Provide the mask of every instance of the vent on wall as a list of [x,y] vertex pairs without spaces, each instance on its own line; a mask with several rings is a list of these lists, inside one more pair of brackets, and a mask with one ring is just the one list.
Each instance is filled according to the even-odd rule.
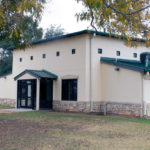
[[102,54],[103,50],[100,48],[98,48],[98,54]]
[[137,53],[133,53],[133,57],[136,58],[137,58]]
[[72,49],[72,54],[75,54],[76,53],[76,49]]
[[116,71],[120,71],[120,68],[116,67],[115,70]]
[[33,56],[30,56],[30,60],[33,60]]
[[19,61],[22,62],[22,58],[20,58]]
[[120,51],[116,51],[116,56],[120,56]]
[[56,53],[56,56],[60,56],[60,52],[58,50]]
[[46,54],[43,54],[42,57],[44,60],[46,58]]

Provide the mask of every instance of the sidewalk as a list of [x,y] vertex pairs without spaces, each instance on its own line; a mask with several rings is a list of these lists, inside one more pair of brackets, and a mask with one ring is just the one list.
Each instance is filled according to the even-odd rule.
[[9,114],[19,112],[27,112],[34,111],[36,110],[28,109],[18,109],[15,108],[11,109],[0,109],[0,114]]

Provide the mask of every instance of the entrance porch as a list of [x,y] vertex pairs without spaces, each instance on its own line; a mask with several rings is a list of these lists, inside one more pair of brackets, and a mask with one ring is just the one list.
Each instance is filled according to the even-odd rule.
[[56,80],[58,76],[45,70],[25,70],[25,71],[21,73],[14,78],[17,82],[17,108],[26,108],[38,110],[41,109],[52,109],[53,107],[53,80]]

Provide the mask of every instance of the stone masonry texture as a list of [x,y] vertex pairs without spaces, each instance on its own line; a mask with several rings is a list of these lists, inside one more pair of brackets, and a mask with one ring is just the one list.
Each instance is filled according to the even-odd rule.
[[16,107],[16,100],[14,99],[0,98],[0,105],[8,105],[6,106]]
[[[142,109],[140,104],[127,104],[123,103],[107,102],[93,102],[93,112],[98,113],[104,113],[106,110],[106,114],[116,114],[120,115],[137,116],[141,116],[142,114]],[[76,112],[84,112],[89,113],[90,111],[90,102],[78,102],[62,101],[54,101],[53,104],[53,109],[59,111]]]

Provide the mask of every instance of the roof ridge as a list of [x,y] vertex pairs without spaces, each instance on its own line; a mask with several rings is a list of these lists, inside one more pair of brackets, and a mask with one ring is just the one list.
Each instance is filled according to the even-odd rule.
[[[61,39],[65,38],[79,35],[84,34],[97,34],[95,35],[110,37],[115,38],[119,37],[119,39],[126,39],[127,37],[122,36],[124,35],[110,34],[112,33],[98,31],[90,30],[84,29],[86,30],[76,31],[78,32],[67,33],[63,35],[54,37],[52,38],[43,39],[31,42],[30,45],[34,45],[38,44],[52,41]],[[145,39],[136,38],[132,38],[133,41],[145,42]],[[11,47],[10,47],[6,50],[12,50],[16,48],[13,46]]]
[[58,76],[56,74],[49,72],[45,70],[29,70],[27,69],[25,70],[19,74],[15,77],[14,76],[14,80],[16,80],[22,76],[26,73],[27,73],[35,77],[36,78],[40,78],[38,79],[43,78],[47,78],[54,79],[54,80],[58,78]]

